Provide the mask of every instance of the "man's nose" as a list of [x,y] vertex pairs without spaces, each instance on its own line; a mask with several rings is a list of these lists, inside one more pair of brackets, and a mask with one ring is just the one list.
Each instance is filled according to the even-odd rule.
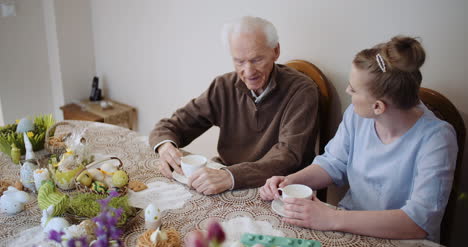
[[254,63],[249,62],[245,64],[245,71],[247,75],[251,75],[255,74],[256,69],[255,65],[252,64]]

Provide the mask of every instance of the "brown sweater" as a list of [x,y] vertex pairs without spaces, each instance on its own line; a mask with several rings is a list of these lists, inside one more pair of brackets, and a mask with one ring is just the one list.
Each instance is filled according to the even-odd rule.
[[184,147],[211,127],[218,126],[220,130],[217,161],[228,166],[234,177],[236,189],[262,186],[269,177],[276,175],[286,175],[294,172],[309,164],[315,156],[314,148],[317,132],[315,125],[318,108],[318,91],[316,85],[311,79],[291,68],[281,65],[275,65],[270,79],[271,89],[257,105],[251,93],[234,71],[217,77],[205,92],[175,112],[171,118],[163,119],[156,124],[149,137],[149,143],[152,147],[164,140],[172,140],[180,148]]

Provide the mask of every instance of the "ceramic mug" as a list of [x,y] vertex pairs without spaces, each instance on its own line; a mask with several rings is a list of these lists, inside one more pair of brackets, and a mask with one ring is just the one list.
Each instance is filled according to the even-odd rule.
[[280,193],[282,199],[291,198],[311,199],[313,194],[313,190],[309,187],[305,185],[299,184],[291,184],[282,188],[278,188],[278,192]]
[[201,155],[188,155],[181,158],[181,167],[183,172],[186,177],[190,177],[195,171],[203,167],[207,164],[207,158]]

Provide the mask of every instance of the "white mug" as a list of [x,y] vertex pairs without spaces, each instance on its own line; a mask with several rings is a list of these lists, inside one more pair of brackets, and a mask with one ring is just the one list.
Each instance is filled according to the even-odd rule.
[[181,167],[183,172],[186,177],[190,177],[195,171],[203,167],[207,164],[207,158],[201,155],[188,155],[181,158]]
[[311,199],[313,194],[313,190],[309,187],[305,185],[299,184],[291,184],[282,188],[278,188],[279,193],[280,193],[282,199],[291,198]]

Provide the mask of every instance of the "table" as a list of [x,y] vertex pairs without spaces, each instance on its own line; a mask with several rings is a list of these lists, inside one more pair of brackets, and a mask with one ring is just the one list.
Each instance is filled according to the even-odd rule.
[[[174,208],[165,210],[162,219],[163,227],[174,228],[184,236],[189,232],[198,229],[205,229],[209,219],[214,218],[221,222],[227,232],[228,238],[234,234],[241,234],[245,228],[279,233],[289,237],[319,240],[323,246],[378,246],[382,247],[397,246],[440,246],[432,242],[425,240],[410,241],[382,239],[338,232],[327,232],[311,230],[290,225],[281,222],[281,217],[271,210],[271,203],[260,200],[258,189],[235,190],[212,196],[204,196],[175,181],[164,177],[158,170],[159,161],[158,157],[149,146],[145,137],[139,136],[136,132],[120,127],[103,123],[79,121],[70,121],[73,125],[62,125],[57,128],[56,133],[85,130],[85,137],[94,152],[109,155],[115,155],[123,161],[124,167],[129,174],[131,179],[137,180],[150,184],[156,184],[160,190],[153,194],[155,198],[159,198],[161,206],[166,207],[171,204]],[[8,241],[14,238],[16,233],[40,224],[41,213],[37,205],[37,200],[27,203],[26,210],[14,216],[0,215],[0,224],[2,228],[0,232],[0,246],[4,246]],[[144,232],[144,218],[141,212],[136,218],[126,225],[123,240],[126,246],[135,246],[137,238]],[[16,180],[19,176],[19,166],[12,163],[7,155],[0,153],[0,179]],[[177,197],[179,201],[170,201]]]
[[115,101],[108,99],[104,100],[111,103],[113,107],[106,108],[102,108],[99,101],[82,100],[78,103],[73,103],[65,105],[60,107],[63,112],[65,120],[79,120],[101,122],[117,125],[134,130],[136,130],[137,118],[136,110],[134,107]]

